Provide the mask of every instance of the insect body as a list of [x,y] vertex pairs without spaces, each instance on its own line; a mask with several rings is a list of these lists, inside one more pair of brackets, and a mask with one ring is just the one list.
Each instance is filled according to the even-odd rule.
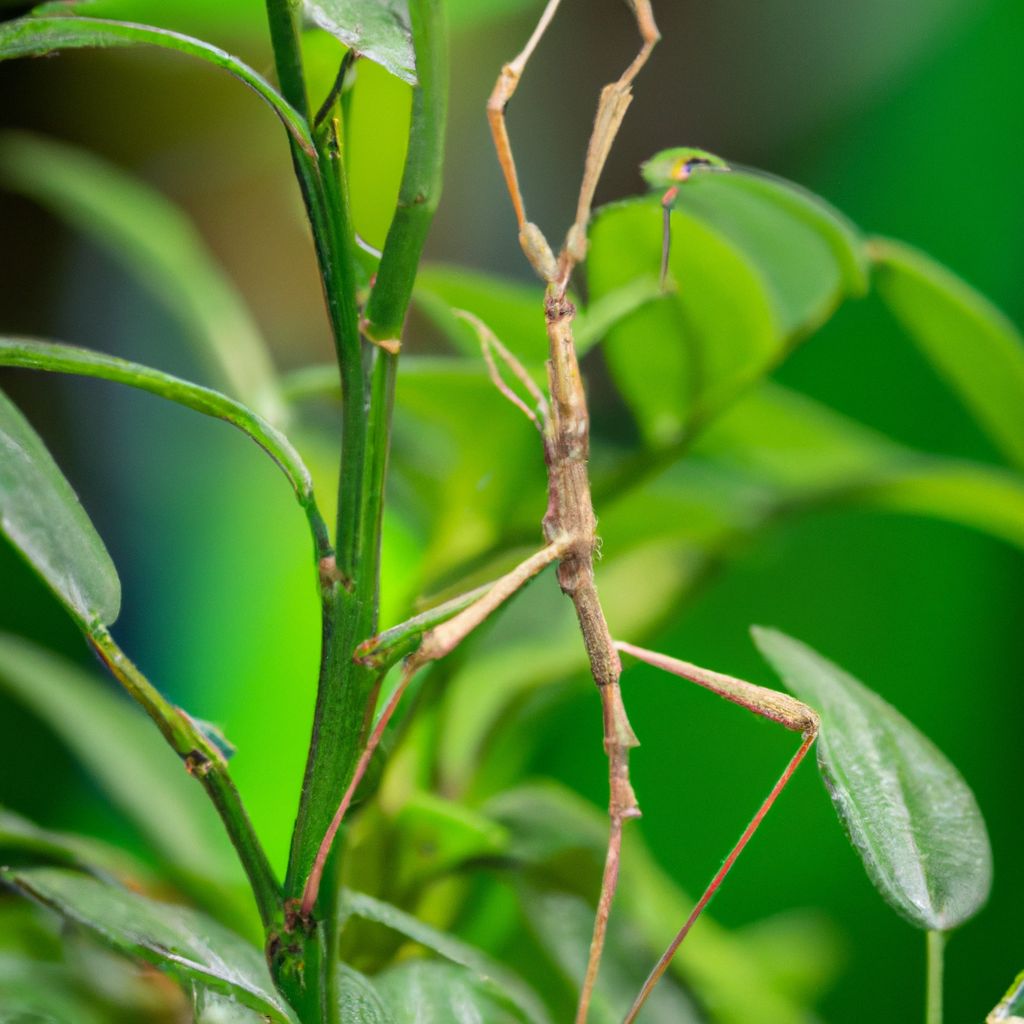
[[702,171],[717,172],[726,172],[731,169],[722,159],[706,151],[690,147],[677,147],[661,151],[641,166],[641,172],[644,179],[652,189],[666,189],[661,200],[663,211],[663,240],[660,278],[663,289],[667,275],[671,241],[671,209],[678,195],[680,185],[686,182],[693,173]]

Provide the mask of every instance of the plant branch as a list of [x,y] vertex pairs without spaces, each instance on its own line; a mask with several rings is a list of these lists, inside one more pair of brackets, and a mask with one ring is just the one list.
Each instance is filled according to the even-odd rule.
[[156,724],[173,750],[181,757],[187,771],[200,782],[218,811],[247,875],[263,925],[268,929],[279,919],[281,907],[281,889],[228,771],[224,758],[184,712],[170,703],[131,662],[102,625],[94,624],[83,629],[90,644],[113,675]]
[[[414,92],[409,144],[399,202],[386,242],[374,290],[362,326],[356,302],[355,236],[349,212],[342,137],[336,120],[328,131],[316,133],[319,166],[312,169],[295,160],[310,215],[340,369],[342,397],[341,459],[335,563],[324,566],[325,593],[322,658],[312,736],[285,883],[286,913],[284,936],[275,936],[274,973],[306,1021],[334,1020],[337,1002],[330,997],[336,941],[336,876],[327,869],[328,833],[340,790],[348,788],[365,745],[381,674],[355,659],[357,645],[377,630],[382,515],[398,349],[419,256],[439,196],[447,83],[447,53],[441,0],[413,0],[410,7],[419,83]],[[307,912],[300,911],[310,874],[318,863],[324,880]],[[376,344],[361,340],[360,327]]]

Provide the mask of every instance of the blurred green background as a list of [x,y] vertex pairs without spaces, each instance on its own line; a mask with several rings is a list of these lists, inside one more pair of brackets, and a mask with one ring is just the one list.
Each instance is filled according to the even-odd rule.
[[[663,0],[655,9],[665,39],[642,78],[599,195],[600,202],[639,191],[638,163],[666,145],[696,145],[799,182],[829,199],[868,231],[904,239],[935,255],[1024,323],[1024,192],[1021,188],[1024,10],[1020,0],[873,0],[855,6],[833,0]],[[5,372],[0,382],[28,413],[82,497],[121,572],[126,597],[116,636],[154,680],[192,712],[222,724],[239,750],[233,770],[277,863],[283,863],[308,733],[315,675],[317,625],[303,525],[269,463],[220,425],[108,385]],[[675,613],[653,647],[771,685],[746,633],[751,622],[775,625],[811,643],[885,695],[944,750],[975,790],[995,849],[995,885],[989,906],[952,939],[948,955],[948,1022],[979,1021],[1024,962],[1022,841],[1024,564],[1020,552],[952,524],[865,511],[819,514],[770,532],[740,552]],[[202,67],[144,50],[0,64],[3,123],[79,143],[146,179],[187,210],[250,303],[283,368],[330,358],[311,250],[279,125],[244,89]],[[716,918],[736,928],[794,908],[818,908],[836,924],[845,957],[842,974],[819,1010],[824,1021],[894,1022],[920,1018],[924,941],[880,902],[844,839],[815,772],[803,770],[712,906]],[[791,741],[720,701],[634,667],[623,678],[631,718],[644,746],[633,756],[645,836],[662,863],[687,891],[700,891],[784,762]],[[27,202],[0,195],[0,327],[75,342],[201,378],[172,321],[107,257]],[[989,444],[874,300],[849,305],[778,372],[779,379],[919,449],[997,462]],[[635,32],[620,0],[566,3],[511,108],[510,123],[530,215],[553,235],[567,223],[597,91],[632,56]],[[430,241],[429,257],[527,278],[482,110],[497,69],[526,37],[537,5],[509,0],[497,17],[464,0],[453,46],[451,145],[444,201]],[[0,698],[0,801],[43,823],[133,840],[44,728]],[[359,229],[374,243],[382,241],[400,170],[408,97],[406,88],[366,65],[356,99],[353,185]],[[529,770],[559,777],[600,804],[606,787],[597,700],[582,683],[561,691]],[[0,626],[88,663],[83,644],[54,601],[6,546],[0,549]],[[161,22],[209,37],[270,74],[260,2],[154,4]],[[416,536],[394,521],[386,561],[384,621],[410,597],[405,566]],[[414,321],[409,350],[430,348],[430,334]],[[599,428],[613,438],[622,425],[597,409]]]

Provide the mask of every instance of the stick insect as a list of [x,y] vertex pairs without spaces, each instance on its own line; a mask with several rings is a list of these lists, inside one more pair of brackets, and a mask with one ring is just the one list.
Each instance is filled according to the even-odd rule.
[[[620,77],[602,90],[587,151],[574,219],[557,256],[539,228],[527,218],[505,119],[506,111],[526,66],[560,6],[560,0],[549,0],[523,51],[502,68],[486,107],[490,128],[518,224],[520,244],[526,258],[546,285],[543,314],[549,340],[546,396],[486,324],[464,313],[478,333],[490,376],[501,393],[523,411],[541,432],[548,473],[548,505],[541,524],[545,545],[502,578],[362,643],[355,656],[382,675],[404,658],[400,680],[381,712],[317,855],[302,896],[300,912],[306,918],[312,913],[328,853],[358,786],[409,683],[418,670],[453,651],[494,612],[546,567],[556,563],[558,584],[573,603],[602,707],[604,745],[609,765],[609,838],[590,947],[576,1013],[577,1024],[586,1022],[600,966],[610,912],[618,881],[624,822],[641,814],[629,777],[629,750],[638,744],[622,702],[620,650],[696,682],[803,735],[799,749],[671,945],[655,967],[625,1020],[632,1021],[684,938],[811,745],[818,729],[815,713],[792,698],[613,640],[596,588],[593,563],[598,544],[588,471],[589,417],[573,336],[576,309],[566,295],[573,272],[586,256],[588,227],[595,191],[609,153],[632,97],[632,85],[660,38],[649,0],[628,0],[642,40],[639,51]],[[663,280],[668,264],[670,211],[680,186],[697,170],[727,170],[723,161],[699,150],[675,149],[660,154],[643,167],[649,185],[667,190],[662,198],[666,224],[662,258]],[[529,393],[532,408],[502,379],[498,359]]]

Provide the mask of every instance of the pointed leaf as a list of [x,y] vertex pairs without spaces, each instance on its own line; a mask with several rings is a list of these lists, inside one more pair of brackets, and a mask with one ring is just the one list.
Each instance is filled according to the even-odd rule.
[[986,829],[974,796],[952,764],[895,709],[847,673],[800,642],[772,629],[754,628],[755,643],[789,688],[822,714],[817,758],[838,815],[877,889],[895,910],[916,926],[928,930],[948,931],[971,917],[986,901],[991,886],[992,858]]
[[296,1019],[275,990],[261,951],[211,919],[189,908],[159,902],[68,870],[52,868],[0,869],[0,878],[25,895],[89,930],[117,951],[153,965],[187,985],[194,984],[234,998],[280,1024],[294,1024]]
[[423,960],[412,960],[381,973],[375,979],[377,989],[394,1018],[395,1024],[516,1024],[527,1024],[531,1019],[491,981],[455,964]]
[[154,46],[192,56],[226,70],[256,92],[272,109],[298,144],[309,156],[315,156],[315,149],[306,122],[276,91],[269,83],[244,63],[212,44],[172,31],[155,27],[111,20],[68,16],[24,17],[0,24],[0,60],[32,56],[40,56],[68,49],[137,46]]
[[407,0],[303,0],[303,8],[310,21],[365,57],[379,64],[393,75],[412,85],[416,85],[415,54],[412,41]]
[[767,382],[743,397],[713,423],[692,448],[694,457],[711,460],[730,473],[740,472],[747,483],[770,489],[753,491],[745,503],[740,493],[728,496],[733,511],[748,504],[754,517],[777,516],[779,508],[791,515],[803,509],[851,505],[865,505],[905,513],[927,515],[981,530],[1021,548],[1024,544],[1024,481],[1016,474],[986,465],[932,456],[907,448],[801,394]]
[[120,611],[120,582],[110,556],[75,494],[42,441],[15,405],[0,391],[0,529],[80,622],[112,624]]
[[286,413],[266,346],[253,319],[231,282],[215,263],[203,241],[185,214],[148,185],[90,154],[67,145],[21,133],[11,133],[0,138],[0,184],[38,202],[104,247],[166,307],[182,326],[186,336],[219,385],[272,422],[283,423]]
[[956,392],[1004,454],[1019,467],[1024,467],[1024,352],[1024,339],[1014,324],[990,302],[947,269],[909,246],[885,240],[873,240],[870,247],[875,264],[875,281],[882,298],[925,355]]
[[0,689],[45,722],[67,746],[109,798],[136,825],[186,885],[192,879],[191,889],[208,885],[210,879],[238,878],[230,847],[213,810],[172,751],[166,747],[143,713],[102,681],[69,662],[22,639],[0,633]]

